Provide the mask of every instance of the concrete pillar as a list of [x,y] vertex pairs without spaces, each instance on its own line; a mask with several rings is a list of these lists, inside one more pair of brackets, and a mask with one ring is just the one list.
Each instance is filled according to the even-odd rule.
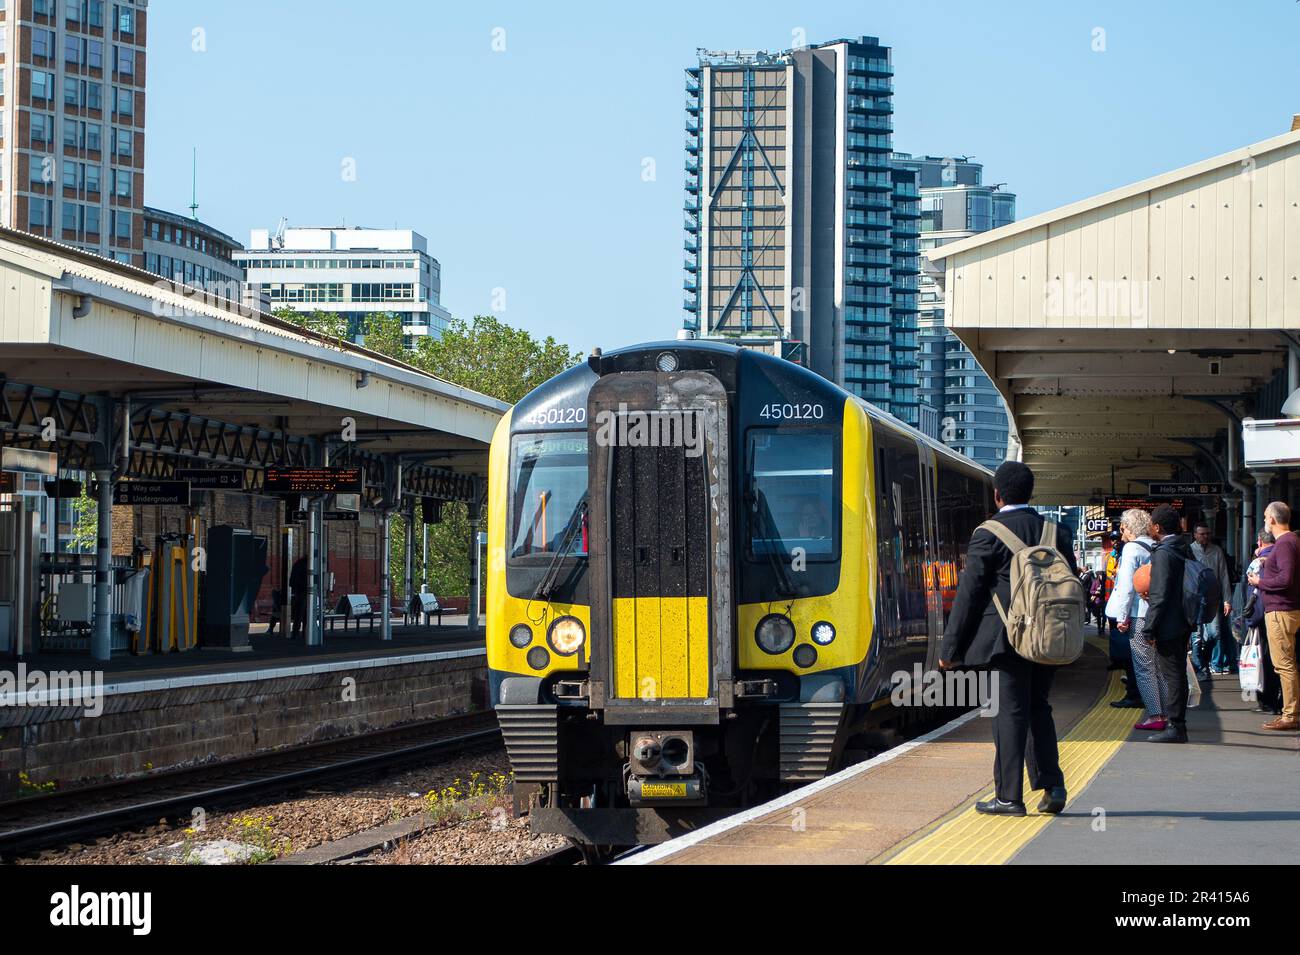
[[94,597],[94,624],[91,640],[91,658],[97,661],[108,661],[111,657],[111,620],[112,610],[111,593],[112,581],[111,558],[113,475],[111,467],[95,470],[98,487],[96,567]]
[[392,641],[391,616],[391,583],[390,560],[391,532],[391,509],[385,508],[381,513],[381,537],[379,553],[380,565],[381,637],[382,641]]
[[308,560],[306,601],[305,640],[307,646],[323,646],[323,634],[320,622],[320,604],[321,600],[319,571],[320,565],[321,532],[323,521],[323,513],[320,502],[312,501],[308,507],[306,554]]
[[[405,610],[404,619],[409,615],[412,597],[415,592],[414,585],[413,565],[414,545],[413,537],[414,531],[414,506],[408,509],[404,518],[404,581],[403,598]],[[418,614],[415,619],[416,624],[419,620]]]
[[470,577],[468,591],[468,626],[472,630],[479,626],[479,610],[480,594],[479,583],[481,579],[481,563],[480,559],[481,549],[478,542],[478,537],[481,524],[482,506],[477,502],[473,502],[468,505],[468,515],[470,546]]

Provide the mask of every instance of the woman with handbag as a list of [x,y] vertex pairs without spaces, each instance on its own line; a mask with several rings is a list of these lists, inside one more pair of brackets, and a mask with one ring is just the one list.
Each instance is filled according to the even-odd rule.
[[[1117,621],[1117,629],[1129,639],[1133,678],[1147,715],[1135,725],[1134,729],[1160,731],[1168,728],[1165,716],[1168,696],[1160,668],[1156,664],[1155,644],[1145,638],[1145,620],[1150,582],[1150,554],[1156,543],[1150,535],[1151,519],[1147,511],[1134,508],[1125,511],[1121,518],[1121,532],[1124,543],[1116,573],[1115,586],[1106,608],[1106,614]],[[1137,585],[1145,579],[1145,587]]]

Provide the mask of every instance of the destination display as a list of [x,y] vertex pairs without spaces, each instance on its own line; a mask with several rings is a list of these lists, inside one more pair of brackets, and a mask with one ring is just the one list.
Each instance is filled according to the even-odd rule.
[[266,493],[281,494],[361,494],[364,490],[364,479],[361,467],[321,467],[270,467],[266,469],[264,487]]
[[243,489],[245,485],[245,471],[241,468],[220,468],[210,469],[188,468],[175,468],[174,475],[177,480],[189,482],[193,490],[236,490]]
[[1186,509],[1184,498],[1177,496],[1125,496],[1123,497],[1105,497],[1104,502],[1104,509],[1106,516],[1116,518],[1120,517],[1125,510],[1136,508],[1150,512],[1156,507],[1162,505],[1170,505],[1182,514]]
[[173,505],[190,506],[190,484],[186,481],[151,481],[132,480],[118,482],[113,488],[113,505]]
[[1149,487],[1149,493],[1153,496],[1218,496],[1223,494],[1223,485],[1219,483],[1188,483],[1166,482],[1150,482]]
[[17,474],[9,471],[0,471],[0,493],[7,494],[15,493],[17,489]]

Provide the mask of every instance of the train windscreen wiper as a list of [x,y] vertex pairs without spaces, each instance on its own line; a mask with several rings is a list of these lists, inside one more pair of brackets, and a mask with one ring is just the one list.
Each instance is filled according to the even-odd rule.
[[768,507],[763,491],[753,490],[749,494],[751,502],[751,510],[758,520],[760,533],[764,535],[768,545],[764,548],[782,596],[793,597],[798,595],[788,575],[785,564],[772,545],[782,539],[779,531]]
[[562,560],[568,553],[582,527],[588,507],[588,492],[584,491],[566,525],[560,541],[543,577],[534,591],[533,599],[550,599]]

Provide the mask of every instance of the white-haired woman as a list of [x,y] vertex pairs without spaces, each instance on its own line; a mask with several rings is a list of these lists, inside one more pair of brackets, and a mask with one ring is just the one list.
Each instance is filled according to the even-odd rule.
[[1133,579],[1137,569],[1150,562],[1150,554],[1156,543],[1150,535],[1151,521],[1149,512],[1135,508],[1123,512],[1121,520],[1122,550],[1114,588],[1106,608],[1106,615],[1117,621],[1117,629],[1129,637],[1135,681],[1146,711],[1146,718],[1135,725],[1135,729],[1159,731],[1166,728],[1165,711],[1169,695],[1156,662],[1155,645],[1143,636],[1148,603],[1134,588]]

